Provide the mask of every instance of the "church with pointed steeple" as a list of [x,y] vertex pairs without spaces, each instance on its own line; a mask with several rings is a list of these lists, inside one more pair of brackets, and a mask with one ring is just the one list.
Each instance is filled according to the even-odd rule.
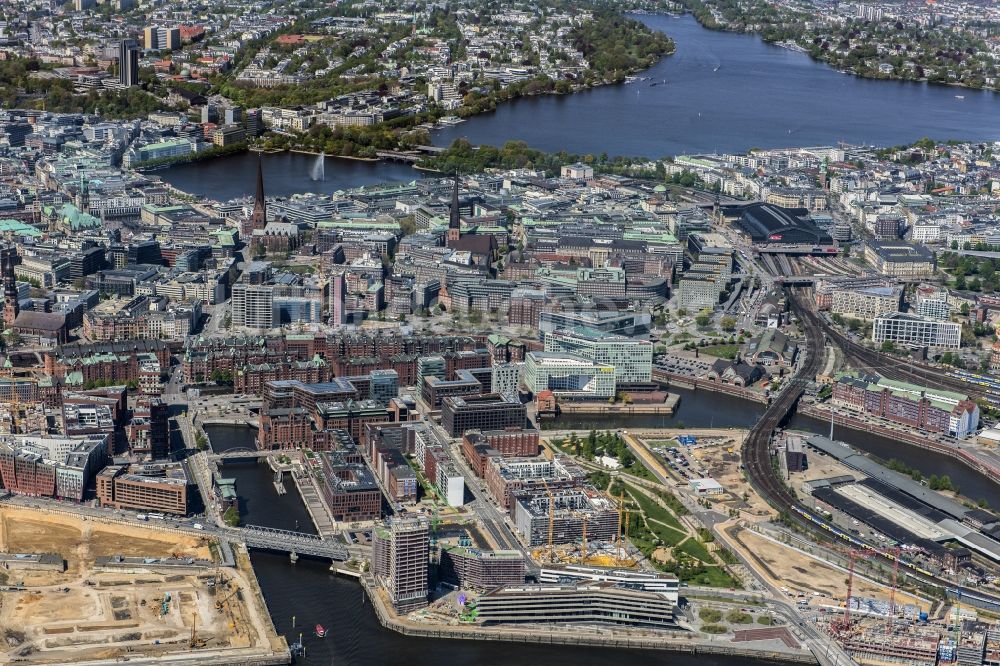
[[459,198],[459,179],[456,173],[453,185],[450,209],[449,222],[446,237],[446,246],[452,250],[469,252],[473,263],[481,265],[492,266],[499,256],[499,248],[495,237],[491,234],[478,234],[475,225],[463,234],[461,224],[461,204]]
[[267,224],[266,209],[266,205],[264,192],[262,166],[262,159],[258,155],[257,175],[256,190],[254,204],[250,219],[250,223],[251,230],[263,230]]
[[12,327],[19,313],[19,303],[14,265],[15,267],[17,256],[17,250],[13,247],[8,247],[0,250],[0,262],[2,262],[2,275],[4,302],[3,316],[4,328]]
[[447,234],[447,241],[449,245],[461,238],[461,219],[459,203],[459,180],[457,174],[454,179],[450,208],[449,224]]

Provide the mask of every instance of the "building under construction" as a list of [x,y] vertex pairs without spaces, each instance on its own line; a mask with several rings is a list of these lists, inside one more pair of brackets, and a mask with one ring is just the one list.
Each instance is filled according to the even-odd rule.
[[934,666],[937,662],[939,637],[936,631],[900,630],[887,632],[883,625],[873,629],[857,631],[843,641],[844,650],[858,663],[878,665],[891,664],[905,664],[909,666]]
[[612,501],[592,488],[578,488],[553,489],[547,492],[537,492],[523,491],[514,493],[512,507],[514,521],[521,539],[526,546],[557,545],[579,543],[585,540],[611,542],[617,538],[619,516],[617,508]]
[[465,589],[486,591],[503,585],[518,585],[525,583],[525,559],[519,551],[503,550],[486,551],[476,548],[461,546],[446,546],[441,549],[441,554],[439,574],[441,579]]

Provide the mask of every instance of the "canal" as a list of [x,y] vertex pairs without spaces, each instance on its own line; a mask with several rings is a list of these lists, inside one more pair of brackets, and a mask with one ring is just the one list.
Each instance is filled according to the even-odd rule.
[[[629,655],[605,649],[532,646],[402,637],[381,627],[364,600],[358,583],[329,573],[328,563],[303,557],[293,566],[286,555],[253,550],[251,557],[277,631],[294,641],[301,631],[308,650],[305,663],[332,664],[411,663],[415,664],[466,663],[506,665],[543,663],[604,666],[634,657],[648,663],[687,666],[735,666],[745,660],[651,652]],[[558,419],[547,423],[548,427],[569,428],[660,427],[750,427],[762,413],[764,406],[715,392],[673,389],[683,396],[677,414],[667,418],[648,416],[610,420]],[[312,523],[293,486],[281,497],[272,486],[273,474],[266,465],[254,462],[226,461],[222,474],[236,479],[241,519],[244,523],[314,532]],[[835,437],[883,459],[896,458],[925,474],[948,475],[972,499],[997,497],[997,486],[982,475],[941,454],[920,449],[868,433],[837,427]],[[206,428],[214,450],[254,446],[254,432],[249,428],[234,426],[210,426]],[[796,414],[787,427],[828,435],[829,423]],[[311,628],[319,622],[331,632],[325,640],[313,637]]]
[[[745,659],[684,655],[665,652],[637,652],[596,648],[555,647],[458,640],[454,641],[406,637],[381,627],[356,581],[328,572],[329,562],[302,557],[293,566],[287,555],[254,550],[251,559],[269,610],[278,632],[294,642],[301,631],[307,654],[298,663],[335,665],[406,664],[436,666],[443,664],[474,664],[492,666],[515,666],[541,664],[548,666],[605,666],[634,659],[643,663],[676,666],[736,666],[747,663]],[[241,520],[246,523],[294,530],[296,521],[302,531],[313,531],[309,518],[294,488],[290,487],[287,496],[278,496],[272,484],[272,474],[266,464],[227,461],[222,470],[225,475],[236,479]],[[254,448],[254,434],[251,428],[235,426],[208,426],[206,430],[215,451],[238,447]],[[312,627],[320,623],[329,631],[325,639],[313,637]]]

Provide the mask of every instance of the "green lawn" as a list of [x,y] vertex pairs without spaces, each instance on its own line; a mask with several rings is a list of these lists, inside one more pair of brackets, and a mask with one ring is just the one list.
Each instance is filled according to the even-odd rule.
[[675,515],[652,500],[635,488],[626,484],[626,489],[636,502],[647,518],[654,520],[674,528],[679,531],[687,532]]
[[652,472],[648,470],[642,462],[637,460],[631,467],[622,467],[620,471],[633,476],[649,481],[660,483],[660,481]]
[[734,359],[739,352],[740,346],[733,344],[723,344],[719,345],[713,345],[699,348],[699,352],[711,356],[728,359]]
[[689,576],[683,574],[679,576],[683,581],[691,585],[722,588],[733,588],[738,589],[742,586],[722,568],[709,566],[704,568],[704,570]]
[[678,550],[687,554],[705,563],[710,564],[716,562],[703,544],[694,537],[692,537],[679,546]]

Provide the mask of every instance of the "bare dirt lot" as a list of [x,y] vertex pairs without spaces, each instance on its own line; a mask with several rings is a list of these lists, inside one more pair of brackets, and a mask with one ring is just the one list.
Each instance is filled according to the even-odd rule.
[[66,572],[0,569],[7,586],[0,589],[0,663],[63,664],[97,660],[137,659],[189,653],[194,663],[218,663],[284,648],[283,640],[274,635],[265,609],[259,601],[249,564],[243,556],[237,568],[209,566],[176,570],[139,563],[135,571],[97,571],[94,559],[107,555],[156,558],[183,557],[212,560],[209,539],[177,532],[98,522],[73,515],[7,506],[0,508],[0,552],[31,553],[58,553],[66,562]]
[[[744,554],[749,556],[759,569],[763,568],[775,585],[788,588],[792,597],[800,593],[818,604],[843,605],[846,594],[847,572],[793,549],[764,538],[748,530],[741,530],[738,534],[739,541],[744,545]],[[852,592],[856,596],[888,601],[890,592],[886,586],[874,584],[856,575]],[[928,603],[897,590],[895,599],[897,604],[914,603],[927,610]],[[822,596],[816,597],[814,592]]]

